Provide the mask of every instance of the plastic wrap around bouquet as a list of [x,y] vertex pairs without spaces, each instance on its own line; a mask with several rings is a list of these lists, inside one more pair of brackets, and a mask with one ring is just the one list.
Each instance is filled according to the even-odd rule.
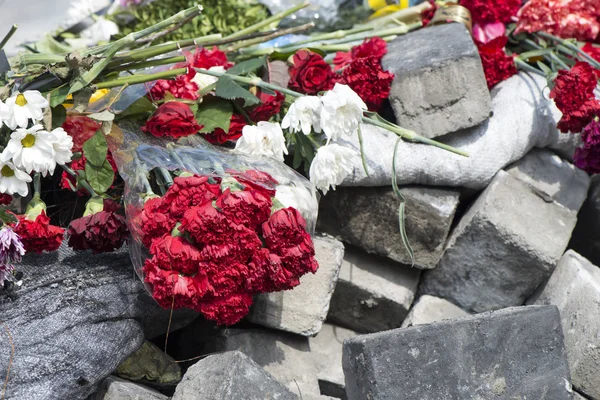
[[318,266],[311,237],[316,221],[318,209],[318,195],[310,182],[282,163],[272,160],[247,157],[225,149],[214,147],[197,136],[180,139],[176,142],[155,138],[140,132],[137,126],[126,124],[115,130],[108,137],[109,146],[125,184],[124,200],[128,223],[133,239],[129,249],[135,270],[157,302],[164,308],[190,308],[221,324],[235,324],[249,312],[253,294],[291,289],[299,284],[301,275],[316,272]]

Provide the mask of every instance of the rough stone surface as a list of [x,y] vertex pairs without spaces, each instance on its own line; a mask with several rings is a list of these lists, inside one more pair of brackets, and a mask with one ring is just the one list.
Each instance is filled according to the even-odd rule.
[[314,238],[316,258],[319,263],[319,268],[316,274],[307,274],[301,278],[301,284],[291,290],[258,295],[254,299],[254,304],[247,318],[253,323],[306,336],[313,336],[319,332],[327,315],[330,303],[338,278],[344,252],[343,244],[331,236],[322,235]]
[[417,325],[421,325],[448,319],[460,318],[461,317],[468,316],[469,314],[457,306],[444,299],[427,295],[422,295],[414,304],[401,326],[402,328]]
[[506,309],[464,318],[361,336],[347,340],[344,345],[343,362],[349,400],[375,399],[380,400],[415,399],[424,400],[503,399],[524,399],[561,400],[571,399],[571,389],[559,313],[555,306],[532,306]]
[[414,130],[423,136],[431,138],[475,126],[489,118],[491,110],[491,99],[483,71],[480,56],[467,29],[462,24],[445,24],[415,31],[398,37],[388,44],[388,53],[382,60],[383,68],[395,74],[389,98],[398,123],[402,127]]
[[547,194],[549,198],[569,209],[575,212],[578,212],[586,198],[590,182],[589,176],[584,172],[551,151],[542,149],[534,149],[523,158],[506,169],[509,174],[533,187],[542,194]]
[[574,391],[573,394],[573,400],[587,400],[587,399],[583,397],[583,396],[578,393]]
[[345,398],[345,384],[344,375],[342,367],[342,353],[343,341],[356,336],[356,332],[344,328],[329,324],[325,324],[317,336],[309,339],[310,347],[317,373],[321,393],[339,398]]
[[231,351],[221,354],[209,356],[190,367],[184,376],[182,382],[178,385],[172,400],[195,400],[199,399],[224,400],[242,399],[247,400],[295,400],[300,399],[288,390],[269,374],[265,371],[255,362],[239,351]]
[[[399,230],[398,217],[399,201],[390,186],[374,188],[338,188],[321,199],[319,224],[322,229],[348,243],[360,247],[368,252],[390,258],[401,263],[411,264],[410,257],[403,244]],[[406,198],[405,217],[405,224],[408,237],[415,254],[415,266],[420,269],[430,269],[435,267],[441,258],[459,200],[459,191],[452,189],[416,187],[401,187],[401,193]]]
[[557,306],[560,312],[562,326],[565,338],[565,343],[572,379],[572,384],[577,390],[594,399],[600,399],[600,269],[573,251],[569,250],[563,256],[554,272],[546,284],[542,287],[528,300],[528,304],[545,305],[549,304]]
[[87,400],[167,400],[168,397],[156,391],[138,384],[112,376],[108,376],[101,384],[97,392],[91,395]]
[[[114,253],[95,255],[90,252],[73,252],[64,245],[57,252],[41,254],[28,254],[18,268],[24,272],[23,286],[16,292],[18,297],[14,301],[4,298],[0,306],[2,321],[11,333],[15,348],[6,399],[49,400],[73,400],[84,399],[95,390],[97,384],[111,373],[124,360],[142,345],[145,336],[151,337],[166,333],[170,311],[161,309],[147,293],[139,279],[134,275],[127,248]],[[196,313],[175,312],[173,330],[195,318]],[[3,341],[3,355],[0,359],[0,370],[6,371],[10,352],[7,341]]]
[[600,265],[600,229],[597,228],[600,226],[600,175],[596,175],[592,177],[587,199],[584,203],[580,211],[577,224],[573,232],[572,240],[569,247],[588,259],[595,265]]
[[565,249],[576,221],[576,213],[531,190],[529,186],[501,170],[489,186],[474,203],[458,224],[450,238],[444,255],[437,268],[425,273],[420,289],[422,293],[445,298],[467,311],[479,312],[521,305],[552,272]]
[[223,332],[221,336],[216,338],[206,347],[206,351],[210,353],[217,351],[241,351],[263,368],[293,393],[303,395],[307,393],[320,394],[316,370],[310,352],[308,338],[287,333],[274,331],[229,329]]
[[150,341],[146,341],[143,345],[120,365],[114,373],[120,377],[132,381],[150,382],[154,385],[159,386],[175,386],[180,382],[182,377],[180,366],[167,354]]
[[337,400],[338,398],[328,396],[324,395],[319,395],[310,393],[308,394],[303,394],[302,400]]
[[338,282],[331,303],[328,318],[333,323],[362,333],[375,332],[400,327],[413,301],[419,280],[420,270],[399,264],[386,258],[373,256],[353,248],[347,247],[345,253]]

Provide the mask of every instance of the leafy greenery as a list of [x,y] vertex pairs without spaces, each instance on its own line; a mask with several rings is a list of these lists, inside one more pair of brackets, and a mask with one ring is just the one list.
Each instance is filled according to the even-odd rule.
[[105,193],[109,189],[113,182],[114,178],[114,172],[111,165],[109,161],[105,159],[103,164],[99,167],[95,166],[90,162],[86,162],[85,169],[85,173],[87,181],[94,190],[99,193]]
[[196,114],[196,118],[199,124],[204,126],[200,131],[202,133],[208,133],[213,132],[216,128],[220,128],[227,132],[229,128],[230,123],[233,112],[233,107],[231,102],[221,99],[212,97],[212,98],[207,97],[203,101]]
[[91,163],[94,166],[98,167],[102,167],[106,161],[108,148],[107,142],[102,130],[98,130],[95,135],[86,141],[83,145],[83,151],[85,156],[87,160],[86,165]]
[[[220,33],[224,36],[228,35],[268,18],[269,14],[266,7],[254,0],[156,0],[146,5],[131,8],[131,11],[110,16],[120,27],[122,37],[130,33],[144,29],[175,14],[181,10],[200,4],[204,7],[202,14],[175,31],[156,40],[154,44],[203,36],[211,34]],[[133,16],[133,21],[129,20]]]
[[246,107],[252,106],[260,103],[260,100],[254,95],[246,89],[241,86],[228,76],[226,75],[222,75],[217,82],[216,89],[215,93],[217,97],[230,100],[239,99],[243,99]]

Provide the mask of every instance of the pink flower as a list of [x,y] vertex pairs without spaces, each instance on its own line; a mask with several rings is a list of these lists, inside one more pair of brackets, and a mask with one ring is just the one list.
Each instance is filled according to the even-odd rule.
[[500,22],[482,24],[475,24],[473,27],[473,37],[480,42],[485,44],[496,38],[500,37],[505,35],[506,29],[504,24]]

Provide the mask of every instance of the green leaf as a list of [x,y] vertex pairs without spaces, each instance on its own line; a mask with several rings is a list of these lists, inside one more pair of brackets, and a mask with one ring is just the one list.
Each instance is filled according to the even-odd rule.
[[229,129],[231,119],[233,112],[233,107],[231,102],[218,98],[205,98],[199,107],[196,117],[199,124],[203,125],[203,127],[200,131],[200,133],[208,133],[212,132],[217,128],[222,128],[226,133]]
[[95,113],[88,115],[88,117],[94,120],[101,122],[106,122],[113,121],[116,115],[107,110],[105,110],[99,113]]
[[116,116],[120,119],[125,117],[130,116],[141,114],[152,114],[156,108],[148,98],[144,96],[137,100],[121,113]]
[[538,61],[537,64],[540,69],[548,76],[551,74],[552,74],[552,70],[546,65],[540,61]]
[[227,75],[223,75],[218,79],[216,87],[216,96],[229,100],[239,99],[243,99],[246,106],[250,106],[255,105],[260,103],[260,100],[246,89],[241,86],[235,82]]
[[83,144],[83,149],[84,155],[87,160],[86,165],[91,164],[97,167],[102,167],[106,161],[107,157],[107,153],[108,147],[105,136],[102,130],[98,130],[95,134]]
[[65,121],[67,116],[65,107],[63,105],[59,105],[52,108],[52,129],[55,129],[62,126]]
[[89,162],[86,162],[85,172],[87,180],[91,187],[98,193],[105,193],[109,189],[113,182],[114,178],[114,172],[110,163],[108,160],[104,160],[104,162],[101,167],[98,167]]
[[262,56],[262,57],[250,59],[239,63],[229,69],[226,73],[232,75],[246,75],[252,72],[254,72],[266,65],[266,56]]
[[406,232],[405,221],[405,205],[406,201],[399,189],[397,181],[396,160],[398,146],[402,138],[398,136],[394,149],[392,169],[392,185],[393,191],[396,196],[400,201],[398,212],[399,228],[403,244],[405,248],[410,256],[411,260],[411,266],[414,266],[414,252],[410,243]]
[[60,105],[65,102],[67,97],[69,93],[69,86],[70,85],[66,84],[53,89],[50,93],[51,97],[50,106],[53,107]]
[[1,221],[5,224],[9,224],[18,222],[18,220],[13,213],[8,213],[6,208],[2,207],[0,207],[0,221]]

